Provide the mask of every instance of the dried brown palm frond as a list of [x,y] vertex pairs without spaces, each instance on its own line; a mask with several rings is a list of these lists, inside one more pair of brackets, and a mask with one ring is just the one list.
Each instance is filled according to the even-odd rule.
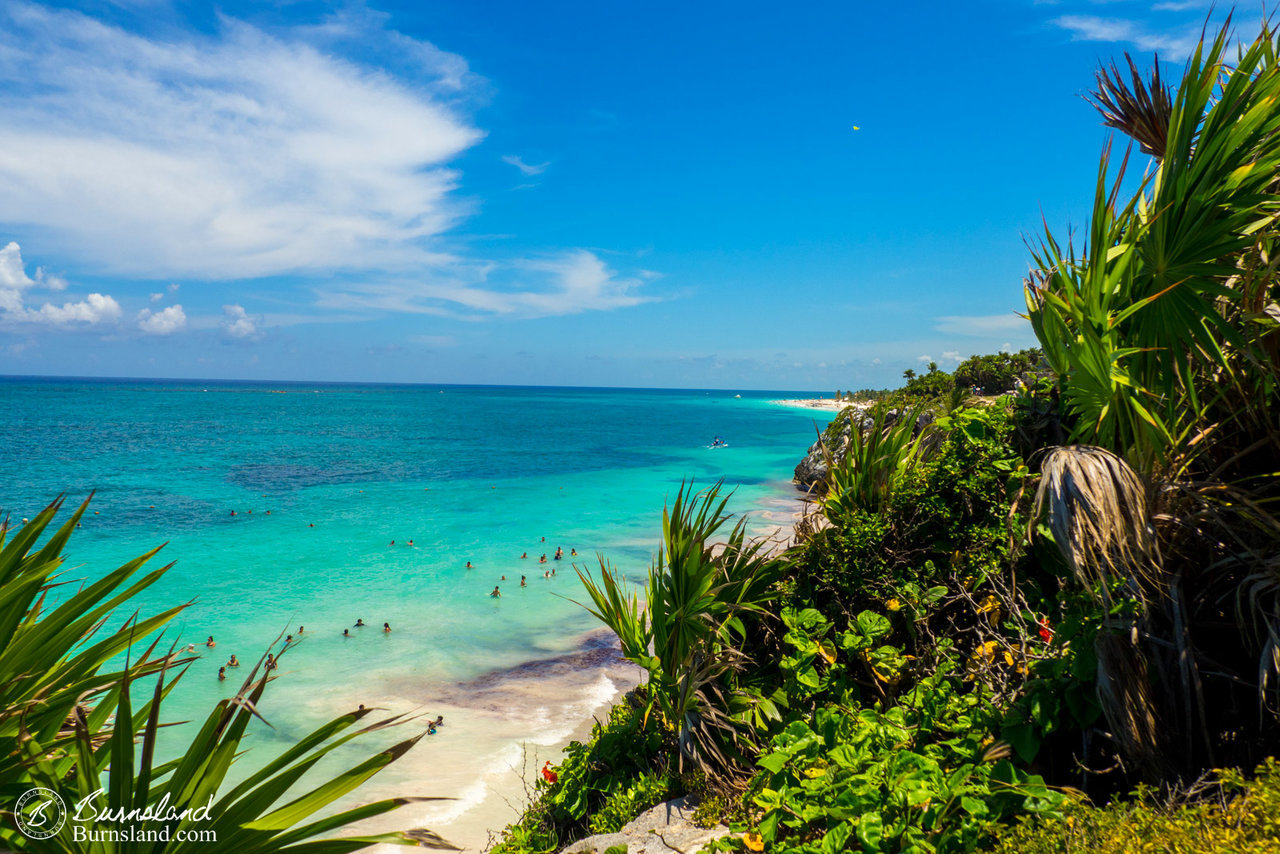
[[1158,567],[1145,490],[1136,473],[1123,459],[1105,449],[1081,445],[1053,447],[1044,458],[1032,516],[1034,521],[1045,515],[1056,543],[1074,574],[1088,590],[1106,600],[1111,582],[1118,579],[1134,582],[1135,593],[1157,589]]
[[1163,778],[1160,743],[1155,708],[1146,661],[1138,647],[1126,637],[1104,630],[1096,636],[1094,645],[1097,661],[1097,696],[1113,738],[1127,763],[1135,767],[1145,779],[1154,781]]
[[1125,59],[1129,69],[1130,81],[1126,83],[1123,74],[1113,62],[1109,68],[1101,66],[1096,73],[1097,88],[1084,97],[1102,114],[1104,125],[1121,131],[1139,143],[1142,151],[1159,159],[1163,159],[1173,105],[1169,87],[1161,81],[1158,54],[1153,57],[1150,82],[1145,81],[1130,55],[1126,52]]

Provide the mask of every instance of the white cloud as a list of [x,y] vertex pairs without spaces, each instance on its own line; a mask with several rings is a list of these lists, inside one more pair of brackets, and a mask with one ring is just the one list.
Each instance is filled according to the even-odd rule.
[[78,302],[68,302],[59,307],[46,302],[39,310],[27,309],[22,319],[32,322],[43,322],[59,326],[81,323],[92,325],[117,320],[121,313],[120,305],[111,296],[98,293],[90,293],[86,299]]
[[0,250],[0,288],[9,288],[18,289],[35,287],[56,291],[65,290],[67,283],[63,277],[48,273],[42,268],[37,268],[34,279],[26,274],[19,244],[11,241]]
[[368,283],[319,292],[319,305],[350,310],[376,310],[477,318],[492,316],[538,317],[608,310],[638,305],[656,299],[637,292],[649,275],[620,275],[589,250],[577,249],[546,258],[522,260],[506,264],[486,263],[455,264],[450,273],[412,282]]
[[961,356],[959,351],[950,350],[943,352],[942,357],[943,361],[949,361],[957,363],[963,361],[963,357]]
[[1001,333],[1017,331],[1030,333],[1031,329],[1028,320],[1010,311],[1006,314],[974,316],[941,316],[934,319],[934,329],[942,333],[978,337],[997,335]]
[[164,298],[164,293],[150,293],[150,301],[153,303],[160,301]]
[[882,364],[882,360],[878,357],[871,359],[871,365],[878,366]]
[[933,362],[934,360],[932,356],[927,354],[923,354],[916,357],[916,361],[926,364]]
[[0,4],[0,187],[0,220],[46,229],[62,248],[106,273],[146,276],[192,275],[212,279],[315,270],[416,268],[440,258],[427,244],[465,212],[448,197],[458,177],[446,164],[483,136],[452,106],[467,78],[465,62],[430,45],[360,23],[362,43],[401,58],[398,78],[340,58],[307,42],[306,32],[276,35],[224,17],[216,34],[150,40],[73,12],[13,2]]
[[221,327],[226,334],[234,338],[247,339],[259,336],[259,331],[254,320],[248,316],[244,308],[237,304],[223,305],[224,317]]
[[187,323],[187,318],[181,304],[176,304],[154,313],[144,307],[138,315],[138,327],[145,333],[157,335],[168,335],[185,327]]
[[999,349],[1000,352],[1011,352],[1011,342],[1004,342]]
[[19,244],[11,241],[0,252],[0,287],[12,288],[16,289],[33,286],[35,282],[27,276],[21,257]]
[[501,159],[506,163],[519,169],[521,173],[527,176],[540,175],[550,166],[550,161],[539,164],[530,164],[526,163],[519,157],[515,155],[503,155]]
[[120,306],[111,296],[95,293],[78,302],[66,302],[61,307],[46,302],[38,310],[25,307],[24,290],[41,289],[59,291],[67,288],[67,282],[61,277],[47,274],[39,267],[34,278],[26,273],[19,244],[11,241],[0,250],[0,321],[61,326],[83,323],[92,325],[116,320],[120,315]]
[[1195,45],[1199,37],[1199,27],[1188,27],[1176,32],[1153,32],[1140,23],[1132,20],[1085,15],[1065,15],[1051,20],[1052,24],[1070,32],[1073,41],[1128,42],[1145,51],[1158,51],[1167,59],[1177,59],[1185,57]]

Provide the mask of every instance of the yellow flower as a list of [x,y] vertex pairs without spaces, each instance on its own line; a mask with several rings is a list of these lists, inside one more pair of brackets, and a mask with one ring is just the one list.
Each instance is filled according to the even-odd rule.
[[743,841],[745,845],[749,850],[759,852],[764,850],[764,842],[763,838],[759,833],[749,832],[743,835]]
[[886,608],[892,612],[897,612],[901,610],[903,604],[896,598],[892,598],[886,602]]

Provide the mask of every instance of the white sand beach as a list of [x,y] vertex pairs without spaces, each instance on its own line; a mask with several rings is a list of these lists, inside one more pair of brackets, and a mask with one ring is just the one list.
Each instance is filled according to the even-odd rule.
[[774,404],[791,407],[813,409],[837,412],[849,407],[865,408],[866,404],[862,403],[853,403],[825,398],[815,399],[786,399],[770,401]]

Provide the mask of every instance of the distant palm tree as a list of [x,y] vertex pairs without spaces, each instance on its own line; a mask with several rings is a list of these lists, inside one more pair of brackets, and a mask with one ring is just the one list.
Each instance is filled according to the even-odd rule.
[[914,379],[916,375],[913,369],[906,369],[903,374],[904,378],[908,381],[910,381]]

